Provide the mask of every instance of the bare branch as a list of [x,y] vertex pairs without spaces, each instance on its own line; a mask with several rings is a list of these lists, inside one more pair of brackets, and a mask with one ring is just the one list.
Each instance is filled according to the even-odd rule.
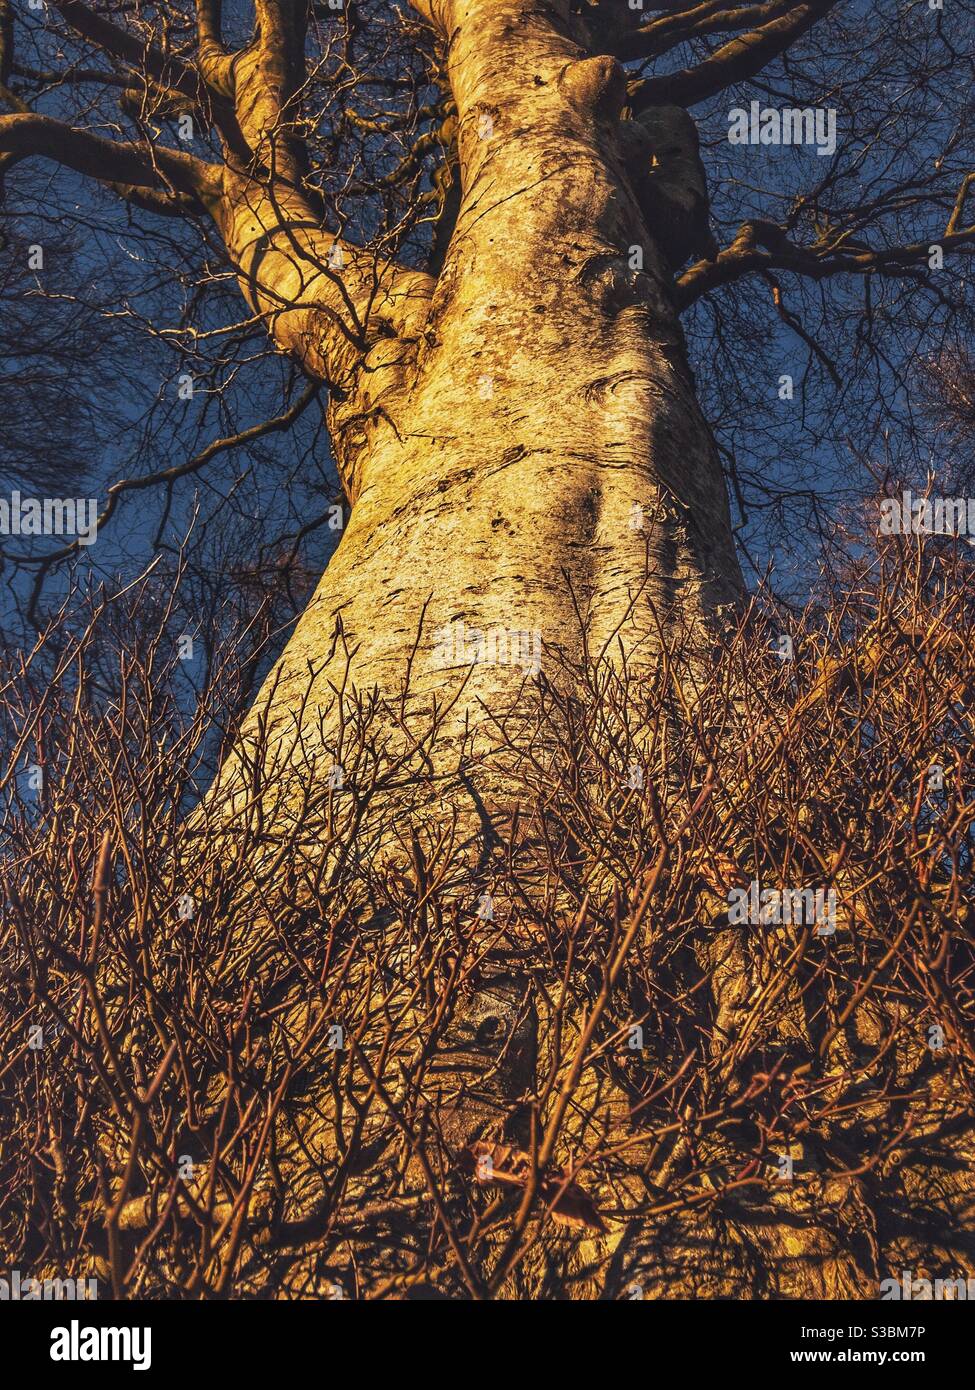
[[755,76],[772,61],[782,54],[836,4],[838,0],[805,0],[774,20],[723,45],[699,64],[672,74],[638,81],[629,87],[630,104],[636,112],[653,105],[674,104],[688,107],[699,103],[727,88]]
[[[705,294],[755,271],[785,270],[816,280],[842,274],[895,276],[907,274],[926,266],[934,241],[878,249],[856,246],[846,239],[841,250],[833,242],[804,247],[792,242],[778,224],[755,220],[745,223],[732,243],[713,260],[701,260],[690,266],[676,282],[679,307],[685,309]],[[950,231],[935,240],[942,250],[970,254],[975,244],[975,226],[961,231]]]
[[29,157],[43,157],[111,185],[124,184],[165,192],[170,189],[195,197],[202,208],[220,196],[219,174],[215,167],[188,153],[140,142],[113,141],[86,130],[77,129],[53,118],[35,113],[19,113],[0,117],[0,154],[6,156],[6,166]]
[[163,54],[155,45],[142,43],[123,29],[97,14],[79,0],[53,0],[54,7],[78,34],[92,42],[106,53],[122,60],[138,71],[147,73],[165,86],[174,87],[192,100],[197,101],[200,96],[200,83],[198,75],[191,66],[172,56]]

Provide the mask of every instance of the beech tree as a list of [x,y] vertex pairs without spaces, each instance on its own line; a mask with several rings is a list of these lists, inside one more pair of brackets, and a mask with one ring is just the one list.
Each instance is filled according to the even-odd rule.
[[[701,729],[732,757],[749,702],[723,688],[725,731],[706,690],[719,653],[732,648],[749,601],[732,517],[747,509],[749,460],[716,444],[715,432],[795,404],[810,374],[837,388],[866,372],[879,403],[850,449],[867,455],[904,402],[916,336],[944,364],[968,321],[967,261],[975,244],[974,170],[963,140],[971,89],[965,6],[819,0],[402,0],[255,0],[254,5],[51,2],[0,8],[0,157],[8,185],[42,160],[112,191],[144,228],[176,222],[198,237],[200,283],[221,292],[231,276],[243,314],[308,381],[270,428],[287,428],[320,390],[345,503],[339,544],[249,713],[228,741],[223,769],[192,825],[288,879],[328,859],[331,793],[355,789],[380,757],[416,765],[387,791],[394,824],[357,845],[360,860],[403,850],[421,915],[434,890],[429,827],[450,823],[471,864],[503,845],[525,786],[521,759],[576,733],[570,702],[588,671],[608,699],[679,671],[673,696],[690,722],[677,739],[656,729],[661,783],[683,781]],[[509,965],[480,982],[447,1032],[459,1075],[494,1075],[502,1100],[532,1089],[521,992]],[[743,1038],[738,1018],[756,982],[747,958],[720,951],[708,960],[718,1054]],[[791,342],[803,369],[772,373],[743,392],[757,313]],[[571,1174],[551,1187],[556,1128],[510,1180],[566,1211]],[[458,1151],[485,1130],[484,1097],[462,1100],[441,1130]],[[722,899],[733,882],[724,848],[696,888],[698,905]],[[518,1261],[505,1245],[494,1286],[457,1255],[468,1293],[503,1287]],[[487,1067],[467,1035],[499,1017],[507,1044]],[[679,834],[706,812],[713,774],[700,769]],[[573,1016],[586,1046],[609,996]],[[840,1255],[818,1291],[857,1288]],[[237,942],[275,913],[264,881],[260,913],[235,928]],[[810,699],[829,703],[838,666],[825,662]],[[709,371],[729,353],[742,367],[742,379]],[[204,338],[213,326],[201,297],[193,330]],[[369,758],[352,747],[366,726],[377,741]],[[655,890],[664,868],[652,858],[639,868]],[[562,1120],[572,1091],[549,1084]],[[373,1095],[387,1093],[356,1046]],[[695,322],[692,372],[681,318]],[[610,992],[623,962],[613,954],[603,988]],[[653,899],[635,896],[632,933]],[[260,803],[260,838],[241,829]],[[146,233],[146,259],[168,254]]]
[[[960,135],[965,97],[945,109],[946,88],[959,84],[949,15],[915,8],[896,22],[911,40],[905,63],[883,10],[864,9],[870,40],[859,69],[854,54],[826,74],[823,51],[850,38],[860,19],[831,4],[639,8],[619,3],[511,14],[504,7],[430,8],[267,4],[222,18],[218,6],[119,9],[66,3],[44,11],[53,72],[17,62],[18,16],[6,5],[4,162],[46,157],[110,186],[140,209],[203,220],[236,273],[241,293],[277,345],[327,388],[330,439],[351,511],[345,534],[275,674],[276,705],[286,712],[340,616],[359,687],[395,696],[423,614],[426,643],[451,622],[470,634],[540,632],[542,642],[581,650],[580,611],[594,652],[615,641],[634,654],[654,649],[674,624],[702,626],[743,593],[721,468],[687,363],[679,315],[698,299],[748,276],[763,278],[785,321],[804,331],[789,306],[794,282],[909,277],[950,298],[931,267],[960,260],[973,244]],[[741,113],[783,80],[792,83],[797,108],[833,109],[835,152],[799,147],[809,172],[791,201],[741,190],[740,225],[721,247],[709,222],[708,177],[691,111],[717,98]],[[511,694],[521,673],[517,663],[474,663],[464,704]],[[861,116],[857,94],[880,78],[911,81],[894,104]],[[69,123],[42,110],[67,89],[90,115]],[[746,156],[765,167],[779,134],[766,128]],[[331,697],[325,670],[305,707],[308,718]],[[897,119],[912,122],[913,150],[889,135]],[[464,648],[431,678],[466,666]]]

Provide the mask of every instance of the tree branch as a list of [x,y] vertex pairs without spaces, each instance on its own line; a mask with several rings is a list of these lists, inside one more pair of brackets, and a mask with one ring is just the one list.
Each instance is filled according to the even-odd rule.
[[[233,74],[228,58],[226,71],[211,64],[191,64],[176,56],[164,54],[157,46],[141,41],[119,26],[95,13],[80,0],[52,0],[54,6],[74,31],[94,44],[108,55],[121,61],[137,73],[150,85],[155,84],[162,89],[177,92],[189,101],[205,120],[216,125],[227,145],[240,155],[243,149],[243,142],[237,129],[223,78],[228,73]],[[206,67],[212,71],[216,80],[209,86]]]
[[163,54],[156,46],[142,42],[122,28],[94,12],[80,0],[52,0],[53,6],[78,34],[94,43],[105,52],[123,61],[138,71],[146,73],[164,86],[173,87],[194,102],[200,99],[200,79],[194,68],[175,57]]
[[700,63],[675,73],[632,83],[629,88],[629,102],[635,113],[654,105],[673,104],[688,107],[700,103],[729,87],[753,77],[772,61],[783,53],[834,6],[839,0],[805,0],[776,19],[721,46]]
[[[235,117],[252,155],[246,163],[228,162],[223,179],[224,196],[217,220],[248,304],[266,317],[268,329],[277,344],[297,358],[308,373],[342,391],[350,390],[367,355],[386,370],[379,375],[387,383],[405,357],[401,339],[414,340],[428,312],[433,283],[428,275],[403,268],[327,230],[316,196],[306,186],[307,159],[303,141],[296,134],[299,95],[303,87],[306,7],[295,0],[255,0],[256,29],[252,43],[233,58]],[[217,10],[211,3],[197,9],[201,35],[216,44]]]
[[88,131],[77,129],[53,118],[35,113],[17,113],[0,117],[0,155],[6,156],[5,167],[29,157],[43,157],[109,184],[124,184],[166,192],[169,188],[198,200],[202,209],[220,196],[220,174],[215,167],[188,153],[141,142],[114,141]]
[[623,62],[659,57],[680,43],[714,34],[752,30],[766,24],[792,9],[797,0],[765,0],[761,3],[728,7],[727,0],[705,0],[705,3],[690,3],[621,36],[610,50]]
[[234,92],[234,77],[233,60],[224,47],[221,36],[221,0],[197,0],[198,63],[201,73],[210,86],[226,98],[232,101]]
[[256,0],[255,9],[257,29],[253,43],[233,60],[237,120],[250,149],[277,177],[301,186],[307,173],[307,160],[303,143],[296,135],[297,97],[304,80],[305,7],[290,0]]
[[[0,162],[8,165],[29,156],[45,157],[104,182],[140,206],[153,211],[185,211],[188,197],[215,217],[247,302],[265,317],[268,331],[280,348],[292,354],[312,377],[348,391],[368,355],[377,383],[390,381],[404,358],[403,340],[413,343],[428,311],[433,280],[341,240],[322,225],[322,210],[305,186],[306,158],[303,142],[296,133],[297,103],[304,81],[305,5],[297,0],[257,0],[255,39],[232,58],[222,49],[218,0],[197,0],[197,31],[202,60],[218,88],[232,93],[234,104],[223,127],[227,162],[218,168],[186,153],[145,141],[116,141],[32,112],[0,117]],[[57,0],[57,9],[77,32],[141,74],[143,81],[166,83],[181,94],[207,95],[205,78],[180,59],[171,59],[74,0]]]
[[[940,245],[943,250],[970,253],[975,247],[975,226],[963,230],[951,229],[958,221],[953,211],[946,233],[927,242],[878,250],[847,244],[842,251],[826,243],[805,247],[792,242],[777,224],[760,221],[745,222],[732,243],[713,260],[701,260],[690,266],[676,282],[677,305],[684,310],[705,294],[755,271],[785,270],[819,281],[839,274],[899,276],[927,263],[931,245]],[[975,181],[975,176],[968,176],[966,186]]]

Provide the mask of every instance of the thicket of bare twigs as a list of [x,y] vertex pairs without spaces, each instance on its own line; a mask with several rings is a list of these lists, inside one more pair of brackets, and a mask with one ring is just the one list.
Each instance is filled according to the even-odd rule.
[[[673,652],[650,680],[630,681],[609,666],[538,681],[532,737],[519,730],[518,809],[474,868],[451,823],[396,824],[400,855],[375,855],[396,791],[424,778],[425,729],[412,758],[393,763],[375,751],[367,700],[349,713],[341,779],[309,776],[294,843],[263,843],[259,797],[230,844],[188,814],[240,678],[233,649],[216,656],[191,708],[164,607],[146,633],[143,589],[58,622],[4,672],[3,926],[0,947],[0,1262],[38,1276],[95,1274],[103,1296],[216,1297],[764,1296],[840,1292],[876,1297],[878,1280],[904,1267],[950,1275],[969,1264],[975,1229],[963,1171],[973,1097],[973,598],[972,560],[964,544],[907,538],[851,564],[842,586],[792,627],[793,661],[753,614],[690,691]],[[815,885],[838,893],[835,934],[808,925],[728,925],[728,890],[756,880],[766,887]],[[479,1137],[453,1132],[451,1089],[477,1088],[485,1121]],[[518,1103],[510,1097],[512,1066],[524,1072]]]

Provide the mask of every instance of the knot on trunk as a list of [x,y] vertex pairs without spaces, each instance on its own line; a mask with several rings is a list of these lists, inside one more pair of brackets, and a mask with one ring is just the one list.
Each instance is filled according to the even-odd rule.
[[618,61],[609,55],[599,55],[567,65],[560,75],[559,84],[574,107],[584,114],[608,121],[618,120],[626,100],[626,74]]
[[690,257],[714,259],[719,250],[710,229],[709,202],[705,171],[700,158],[698,132],[693,118],[682,107],[660,106],[645,111],[634,120],[620,122],[617,132],[618,144],[648,229],[660,248],[672,270],[678,270]]

